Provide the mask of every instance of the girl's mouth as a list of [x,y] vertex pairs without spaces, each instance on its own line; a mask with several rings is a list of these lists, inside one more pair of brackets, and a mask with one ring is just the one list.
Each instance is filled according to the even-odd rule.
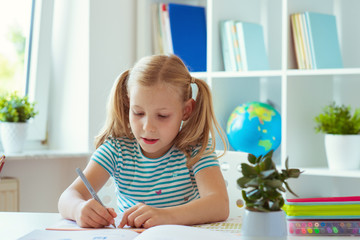
[[145,142],[143,143],[150,144],[154,144],[159,140],[157,139],[153,139],[143,138],[141,139]]

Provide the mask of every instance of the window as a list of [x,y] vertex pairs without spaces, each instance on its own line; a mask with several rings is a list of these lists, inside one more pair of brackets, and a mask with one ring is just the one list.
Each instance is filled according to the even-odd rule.
[[21,93],[29,95],[30,100],[36,102],[36,108],[40,113],[30,123],[28,136],[29,140],[45,140],[46,136],[48,98],[51,61],[51,38],[52,32],[53,0],[0,0],[0,94],[9,91],[17,91]]
[[29,57],[29,45],[31,38],[32,14],[32,1],[26,0],[17,0],[9,1],[1,0],[0,5],[0,93],[16,91],[21,94],[21,93],[26,94],[27,76],[27,57]]

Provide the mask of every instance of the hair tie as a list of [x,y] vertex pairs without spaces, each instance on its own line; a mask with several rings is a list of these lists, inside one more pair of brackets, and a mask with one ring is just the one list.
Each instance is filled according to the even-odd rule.
[[191,75],[190,82],[191,83],[195,83],[196,79],[192,76]]

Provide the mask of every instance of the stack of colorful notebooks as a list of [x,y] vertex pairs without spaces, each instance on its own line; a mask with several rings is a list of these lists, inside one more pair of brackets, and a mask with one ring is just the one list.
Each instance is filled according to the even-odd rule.
[[289,235],[351,235],[360,236],[360,196],[353,196],[351,197],[340,197],[318,198],[309,198],[287,199],[283,209],[287,215]]

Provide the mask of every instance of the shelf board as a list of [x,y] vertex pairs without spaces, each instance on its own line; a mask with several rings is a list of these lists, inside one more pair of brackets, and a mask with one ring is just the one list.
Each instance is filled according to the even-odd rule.
[[303,171],[305,172],[301,173],[305,175],[319,176],[338,177],[339,177],[360,178],[360,169],[356,170],[333,170],[326,168],[322,168],[318,167],[320,168],[300,168],[302,172]]
[[360,75],[360,68],[343,68],[339,69],[323,69],[309,70],[305,70],[293,69],[287,70],[286,75],[291,76],[317,76],[332,75],[336,76],[353,75]]
[[209,76],[215,78],[231,78],[250,77],[281,77],[282,75],[282,71],[278,70],[269,70],[265,71],[253,71],[233,72],[229,72],[221,71],[209,73]]
[[204,79],[208,77],[208,73],[206,72],[191,72],[191,74],[190,72],[191,76],[196,77],[194,78]]
[[325,76],[329,75],[334,76],[359,75],[360,75],[360,68],[342,68],[340,69],[326,69],[308,70],[290,69],[285,71],[279,70],[255,71],[232,72],[226,71],[204,72],[192,72],[191,75],[198,78],[205,78],[209,77],[214,78],[238,78],[261,77],[280,77],[284,74],[288,76]]

